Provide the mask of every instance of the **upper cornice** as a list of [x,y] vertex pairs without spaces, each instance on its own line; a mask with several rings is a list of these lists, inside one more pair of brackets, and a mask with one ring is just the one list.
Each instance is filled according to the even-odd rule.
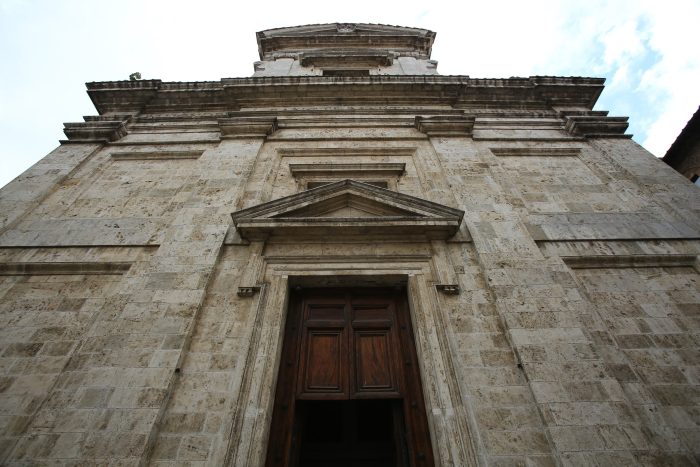
[[271,60],[282,57],[296,57],[311,50],[336,49],[354,50],[363,49],[379,49],[393,52],[399,55],[408,56],[429,60],[435,36],[434,32],[424,29],[376,24],[354,23],[331,23],[279,28],[266,30],[256,33],[260,60]]
[[603,89],[604,78],[535,76],[527,78],[483,79],[458,76],[422,75],[418,76],[384,75],[372,75],[363,77],[338,77],[304,76],[231,78],[206,82],[163,82],[159,80],[96,82],[86,83],[88,93],[99,114],[136,114],[141,113],[227,111],[249,108],[352,105],[357,106],[369,105],[400,106],[447,105],[457,109],[561,110],[570,109],[591,110]]

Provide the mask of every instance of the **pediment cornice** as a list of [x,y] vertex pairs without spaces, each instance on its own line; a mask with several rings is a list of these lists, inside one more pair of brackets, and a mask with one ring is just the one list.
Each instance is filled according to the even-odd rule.
[[290,53],[299,53],[312,49],[380,49],[386,51],[391,51],[404,55],[416,56],[418,58],[429,59],[435,36],[434,32],[424,29],[374,24],[352,23],[331,23],[329,24],[307,25],[266,30],[256,33],[259,55],[262,60],[270,60],[281,54]]
[[[388,190],[353,180],[346,179],[235,212],[231,214],[235,226],[242,238],[249,240],[258,240],[273,237],[298,238],[336,238],[358,236],[368,237],[387,236],[417,236],[432,239],[446,239],[455,234],[459,228],[464,212],[460,210],[412,196]],[[347,210],[351,215],[343,215]]]

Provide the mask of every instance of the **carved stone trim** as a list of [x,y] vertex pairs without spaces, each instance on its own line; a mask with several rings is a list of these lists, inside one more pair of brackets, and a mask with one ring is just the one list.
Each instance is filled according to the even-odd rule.
[[415,128],[431,137],[438,136],[457,136],[461,137],[466,136],[472,136],[475,118],[474,116],[467,116],[447,115],[445,116],[438,116],[428,117],[416,116],[415,121]]
[[0,276],[17,275],[120,275],[125,273],[131,266],[131,262],[96,262],[92,263],[74,262],[60,262],[48,263],[34,262],[26,263],[12,262],[12,263],[0,263]]
[[301,65],[305,67],[313,66],[320,67],[337,67],[341,68],[387,66],[393,65],[393,57],[385,52],[377,51],[376,52],[363,50],[359,51],[353,51],[343,50],[338,52],[330,51],[311,51],[300,54],[299,57]]
[[134,85],[140,81],[88,83],[90,97],[100,113],[137,113],[147,106],[149,111],[163,110],[171,113],[181,111],[221,112],[245,108],[278,107],[298,107],[301,101],[305,106],[326,105],[391,106],[446,105],[461,109],[470,109],[478,105],[479,109],[519,112],[529,111],[540,112],[560,106],[591,109],[603,88],[604,80],[596,78],[548,78],[545,86],[542,77],[498,79],[477,79],[466,76],[412,75],[372,75],[361,78],[335,81],[331,86],[327,76],[297,76],[226,78],[216,82],[164,83],[151,87]]
[[81,142],[98,143],[102,143],[115,141],[127,135],[127,131],[126,126],[127,120],[120,117],[112,119],[104,119],[96,120],[90,119],[84,122],[72,122],[64,123],[64,132],[68,139],[60,142],[64,143],[67,142],[74,143]]
[[[422,199],[380,188],[353,180],[346,179],[245,209],[231,214],[233,222],[242,238],[250,240],[265,239],[273,235],[288,239],[294,236],[309,237],[387,235],[403,236],[412,235],[433,239],[444,239],[452,236],[459,228],[464,212],[460,210]],[[355,208],[367,215],[346,217],[327,214],[347,207]]]
[[257,38],[259,55],[262,60],[273,60],[280,55],[287,54],[291,51],[300,51],[319,48],[328,49],[335,49],[339,48],[363,50],[377,48],[399,52],[403,55],[415,56],[418,58],[429,59],[435,35],[431,30],[375,24],[349,23],[331,23],[272,29],[261,31],[256,34]]
[[356,24],[352,23],[337,23],[336,25],[336,29],[338,33],[351,33],[356,31]]
[[339,157],[384,156],[397,156],[412,157],[416,151],[416,147],[374,147],[358,148],[330,147],[326,148],[322,147],[312,148],[302,147],[300,148],[288,147],[278,149],[278,153],[283,157]]
[[200,150],[196,151],[145,151],[123,152],[115,152],[111,154],[112,159],[121,161],[122,160],[173,160],[198,159],[203,154],[204,150]]
[[278,122],[279,128],[284,129],[292,128],[296,129],[303,128],[399,128],[412,128],[414,125],[414,118],[398,116],[379,117],[375,116],[369,117],[364,116],[342,117],[335,117],[322,114],[316,115],[307,115],[303,116],[295,115],[290,115],[278,117]]
[[277,130],[277,119],[273,117],[231,117],[233,118],[221,119],[218,120],[219,126],[221,133],[221,139],[261,138],[271,134]]
[[144,108],[155,96],[163,83],[158,79],[148,80],[94,82],[86,83],[87,91],[93,103],[100,114],[116,113],[114,112],[137,114],[141,112]]
[[241,286],[243,287],[238,287],[237,294],[240,297],[251,297],[260,291],[260,287],[258,286]]
[[283,326],[288,309],[287,302],[290,287],[390,285],[407,285],[407,296],[416,343],[420,373],[433,441],[436,465],[478,465],[476,445],[481,443],[478,437],[473,407],[460,367],[455,365],[452,338],[448,332],[445,298],[430,286],[428,282],[434,273],[428,256],[422,262],[397,264],[387,258],[379,269],[363,263],[349,262],[339,267],[333,258],[328,262],[322,258],[306,258],[305,264],[299,264],[302,258],[290,258],[294,264],[287,264],[281,256],[273,267],[265,267],[264,285],[259,295],[251,303],[251,318],[256,324],[247,327],[251,333],[245,356],[246,373],[233,390],[237,395],[235,402],[230,405],[231,421],[229,442],[222,450],[226,457],[223,465],[236,466],[263,465],[274,399],[274,384],[280,364]]
[[592,138],[595,137],[617,137],[630,138],[633,136],[624,134],[628,127],[628,117],[613,117],[589,115],[574,115],[566,117],[565,130],[573,136],[580,136]]
[[457,295],[461,292],[460,291],[459,285],[455,284],[436,284],[435,286],[437,290],[447,295]]
[[678,255],[607,255],[585,256],[565,256],[561,258],[567,265],[573,269],[600,268],[620,268],[643,267],[694,267],[698,256],[696,255],[689,255],[682,254]]
[[533,148],[514,147],[512,148],[490,148],[491,152],[496,156],[504,157],[511,156],[533,156],[540,157],[544,156],[549,157],[575,157],[579,155],[581,150],[580,148],[570,147],[563,147],[559,148],[555,147]]
[[352,174],[359,174],[377,176],[401,176],[405,171],[405,163],[323,163],[319,164],[293,163],[288,165],[291,173],[294,177],[307,176],[340,176],[343,178],[353,178]]

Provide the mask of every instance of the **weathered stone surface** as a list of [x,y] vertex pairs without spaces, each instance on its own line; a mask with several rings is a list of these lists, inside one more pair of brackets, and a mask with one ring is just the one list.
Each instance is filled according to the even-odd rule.
[[101,116],[65,126],[68,140],[0,192],[0,464],[11,465],[264,465],[290,289],[297,287],[405,287],[436,465],[688,465],[699,459],[700,408],[700,191],[625,136],[626,120],[591,110],[602,88],[602,79],[542,77],[495,79],[438,76],[429,52],[435,34],[422,29],[340,23],[263,31],[258,37],[261,56],[254,77],[202,83],[124,82],[88,83],[88,91]]

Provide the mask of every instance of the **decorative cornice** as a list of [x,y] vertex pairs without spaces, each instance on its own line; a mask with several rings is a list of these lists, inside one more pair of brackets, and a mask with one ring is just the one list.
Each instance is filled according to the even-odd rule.
[[161,80],[157,79],[153,80],[116,81],[106,82],[94,82],[86,83],[88,94],[96,108],[100,114],[113,113],[127,113],[136,114],[140,112],[145,106],[156,94],[162,83]]
[[10,263],[0,263],[0,276],[15,275],[120,275],[125,273],[130,267],[132,263],[126,262],[55,262],[51,263],[33,262],[14,262]]
[[563,256],[562,259],[568,266],[574,269],[603,268],[632,268],[655,267],[693,267],[697,265],[698,255],[676,254],[672,255],[603,255],[581,256]]
[[321,67],[336,66],[350,67],[355,66],[390,66],[393,62],[393,55],[385,51],[361,50],[324,50],[320,51],[316,50],[300,53],[298,57],[302,66],[306,67],[311,66]]
[[565,129],[571,136],[581,136],[589,138],[602,137],[615,137],[630,138],[633,136],[624,134],[628,127],[628,117],[612,117],[596,115],[570,115],[566,117]]
[[428,117],[416,116],[415,121],[415,127],[420,131],[426,134],[430,137],[443,136],[458,136],[460,137],[472,135],[475,118],[474,116],[459,116],[448,115],[444,116],[434,116]]
[[218,120],[219,126],[221,133],[221,139],[261,138],[263,138],[277,130],[277,119],[268,117],[232,117]]
[[259,55],[261,60],[272,60],[282,54],[293,52],[302,52],[314,49],[342,49],[347,50],[378,49],[395,52],[403,56],[409,55],[429,60],[436,33],[425,29],[375,24],[349,23],[332,23],[327,24],[310,25],[280,28],[261,31],[256,34],[257,38]]
[[478,79],[461,76],[424,75],[420,76],[392,75],[372,75],[361,77],[286,76],[282,77],[228,78],[217,82],[167,83],[152,79],[150,87],[139,81],[126,81],[102,83],[88,83],[88,92],[99,113],[127,113],[168,111],[170,115],[180,112],[205,112],[228,111],[244,108],[252,110],[271,107],[328,106],[409,106],[418,110],[421,106],[452,106],[456,108],[506,111],[510,110],[543,112],[554,109],[583,108],[591,109],[603,88],[604,80],[596,78],[572,78],[540,77],[497,79]]
[[[464,212],[460,210],[411,196],[387,190],[353,180],[346,179],[245,209],[231,214],[234,224],[242,238],[249,240],[264,240],[271,236],[278,236],[286,239],[299,237],[304,239],[352,236],[360,236],[364,238],[388,235],[403,237],[414,235],[434,239],[446,239],[455,234],[459,228]],[[349,217],[336,216],[346,208],[362,211],[365,215]]]
[[111,153],[111,158],[118,161],[125,160],[174,160],[197,159],[203,154],[204,150],[194,150],[176,151],[139,151],[117,152]]
[[576,147],[536,147],[532,148],[522,147],[503,147],[499,148],[490,148],[491,152],[496,156],[505,157],[509,156],[532,157],[575,157],[580,155],[581,149]]
[[291,174],[295,177],[299,176],[322,175],[326,175],[345,176],[342,178],[352,178],[352,174],[358,174],[378,176],[399,176],[403,174],[405,170],[405,163],[313,163],[309,164],[305,163],[293,163],[289,165]]
[[352,157],[375,156],[385,156],[412,157],[416,151],[416,147],[397,147],[387,146],[383,147],[378,147],[282,147],[277,150],[280,155],[284,157],[337,157]]
[[126,123],[128,122],[128,117],[122,116],[110,116],[108,117],[98,117],[86,118],[86,122],[74,122],[64,123],[64,132],[68,139],[60,141],[62,143],[78,143],[76,142],[102,143],[115,141],[127,135]]

